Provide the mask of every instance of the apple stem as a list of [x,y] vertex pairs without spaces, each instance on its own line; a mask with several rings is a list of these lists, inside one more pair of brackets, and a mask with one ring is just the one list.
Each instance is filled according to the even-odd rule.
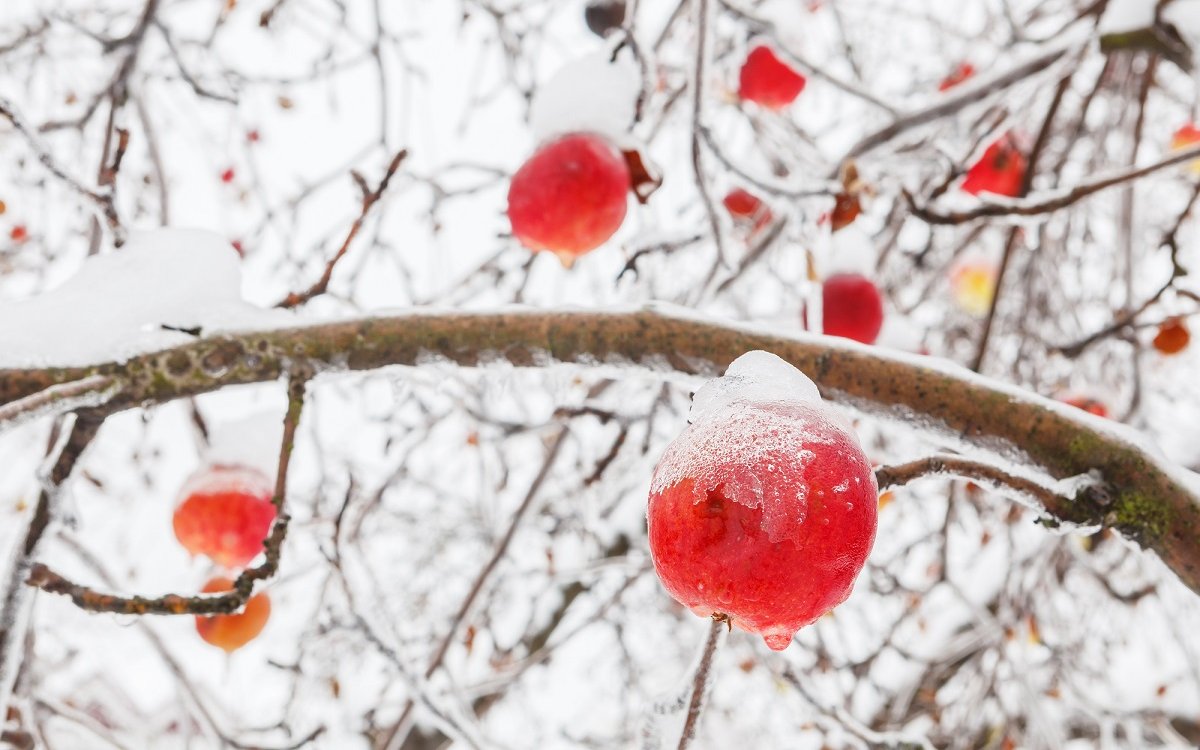
[[686,750],[695,737],[701,715],[711,684],[712,665],[717,650],[731,626],[731,620],[726,614],[714,613],[710,621],[709,631],[703,646],[694,675],[691,697],[677,750]]

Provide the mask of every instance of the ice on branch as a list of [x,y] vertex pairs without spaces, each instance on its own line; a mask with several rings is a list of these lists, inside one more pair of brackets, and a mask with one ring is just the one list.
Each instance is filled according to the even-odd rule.
[[220,330],[257,328],[292,319],[290,314],[259,309],[242,300],[239,259],[235,250],[219,235],[199,230],[167,229],[132,233],[126,245],[113,253],[87,258],[77,273],[60,286],[34,298],[0,302],[0,367],[75,366],[122,359],[140,353],[185,343],[198,334]]

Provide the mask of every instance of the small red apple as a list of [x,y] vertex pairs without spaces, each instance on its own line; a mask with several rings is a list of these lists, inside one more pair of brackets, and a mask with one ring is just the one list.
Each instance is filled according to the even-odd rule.
[[1062,402],[1080,409],[1099,417],[1107,418],[1109,415],[1108,409],[1104,403],[1096,399],[1089,396],[1077,395],[1069,395],[1059,398]]
[[653,563],[665,589],[675,599],[701,616],[722,614],[747,631],[761,635],[772,650],[786,649],[796,631],[825,614],[846,599],[869,554],[875,535],[879,500],[873,471],[855,436],[825,409],[816,401],[735,401],[699,416],[667,449],[654,470],[648,507],[648,538]]
[[976,72],[974,67],[970,62],[962,61],[940,83],[938,87],[939,92],[944,92],[958,85],[973,76]]
[[227,168],[220,173],[220,178],[221,182],[226,184],[231,183],[234,179],[235,173],[233,168]]
[[982,192],[989,192],[1003,196],[1014,197],[1019,195],[1027,166],[1026,159],[1010,135],[1006,135],[991,144],[978,161],[969,168],[961,190],[973,195],[977,195]]
[[742,188],[735,188],[726,194],[722,202],[724,206],[735,222],[749,226],[756,231],[767,225],[772,220],[772,213],[768,205],[752,193]]
[[[1200,129],[1194,123],[1187,123],[1178,129],[1173,135],[1171,143],[1171,150],[1175,151],[1193,146],[1200,143]],[[1200,175],[1200,158],[1189,163],[1189,168],[1195,175]]]
[[575,133],[551,141],[538,148],[513,177],[508,194],[508,214],[515,236],[529,249],[550,251],[558,255],[566,264],[601,245],[617,231],[625,217],[631,178],[625,159],[605,138],[595,134]]
[[1153,346],[1160,352],[1167,355],[1177,354],[1186,348],[1190,342],[1190,333],[1184,319],[1180,317],[1172,317],[1161,323],[1153,340]]
[[13,242],[18,243],[24,243],[28,238],[28,231],[24,224],[17,224],[12,227],[10,231],[10,237]]
[[[266,593],[258,593],[251,596],[240,613],[224,615],[196,616],[195,625],[198,633],[203,640],[230,653],[242,647],[258,636],[263,629],[269,617],[271,608],[269,598]],[[202,593],[215,593],[233,590],[233,580],[219,577],[209,580],[202,589]]]
[[882,327],[884,313],[882,295],[871,280],[860,274],[845,273],[831,275],[825,280],[822,291],[822,310],[823,330],[825,334],[848,338],[867,344],[874,344]]
[[272,501],[273,489],[267,477],[261,472],[246,467],[219,465],[202,470],[189,479],[181,493],[182,501],[176,508],[173,519],[174,534],[186,550],[194,554],[205,555],[224,568],[233,569],[244,567],[263,550],[263,543],[277,514]]
[[806,78],[781,60],[769,46],[759,45],[751,50],[740,70],[738,95],[742,100],[753,102],[768,109],[780,110],[792,103],[803,90],[806,84]]

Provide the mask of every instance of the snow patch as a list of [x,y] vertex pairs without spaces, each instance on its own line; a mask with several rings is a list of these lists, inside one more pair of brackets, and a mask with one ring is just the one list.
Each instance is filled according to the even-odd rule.
[[218,330],[254,328],[295,318],[284,311],[265,311],[242,301],[240,263],[236,252],[221,236],[202,230],[166,229],[131,233],[128,243],[115,253],[87,258],[76,274],[60,286],[44,294],[23,301],[0,301],[0,367],[78,366],[128,358],[137,354],[187,343],[195,337],[183,331],[198,329],[205,334]]
[[695,393],[689,415],[689,421],[694,423],[708,414],[727,407],[737,401],[760,402],[781,401],[822,402],[816,384],[795,367],[776,355],[765,351],[757,350],[743,354],[731,363],[722,377],[710,380]]
[[562,67],[545,83],[538,88],[531,103],[530,126],[538,143],[572,132],[592,132],[606,137],[620,147],[631,145],[629,130],[634,120],[637,100],[642,86],[639,68],[628,53],[619,54],[614,61],[610,51],[605,50],[580,58]]
[[1153,25],[1155,17],[1156,3],[1149,0],[1111,0],[1108,4],[1100,23],[1099,32],[1103,34],[1121,33],[1149,27]]

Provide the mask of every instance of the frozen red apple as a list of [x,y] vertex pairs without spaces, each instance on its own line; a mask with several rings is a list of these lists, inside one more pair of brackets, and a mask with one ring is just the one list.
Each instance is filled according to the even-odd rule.
[[185,549],[195,555],[204,555],[226,569],[243,568],[263,550],[263,543],[277,514],[272,499],[273,488],[267,476],[260,471],[247,467],[219,465],[204,469],[188,480],[181,493],[182,499],[175,511],[173,521],[175,535]]
[[987,192],[1002,196],[1013,197],[1020,195],[1027,165],[1025,156],[1019,149],[1011,135],[1006,135],[988,146],[981,158],[968,169],[962,187],[963,191],[973,195]]
[[882,296],[874,283],[862,274],[843,273],[832,275],[825,280],[822,291],[822,321],[824,334],[848,338],[867,344],[874,344],[882,327],[884,314]]
[[1190,333],[1184,319],[1180,317],[1171,317],[1160,324],[1152,343],[1156,350],[1167,355],[1177,354],[1186,348],[1190,342]]
[[733,362],[724,376],[701,389],[693,403],[690,425],[670,444],[654,470],[648,507],[649,545],[654,566],[667,593],[700,616],[723,614],[744,630],[761,635],[770,648],[781,651],[798,631],[846,600],[871,548],[876,531],[878,496],[873,470],[850,427],[821,400],[811,382],[783,360],[764,352],[752,352]]
[[631,176],[624,156],[606,139],[596,134],[574,133],[555,139],[538,148],[513,177],[508,194],[508,213],[514,236],[532,250],[553,252],[567,263],[603,244],[617,231],[625,217]]
[[738,95],[743,101],[750,101],[768,109],[779,110],[791,104],[803,90],[806,84],[806,78],[780,59],[768,45],[758,45],[751,50],[739,72],[739,82]]
[[[197,616],[195,622],[197,632],[203,640],[230,653],[242,647],[259,635],[264,628],[269,617],[271,608],[269,598],[266,593],[258,593],[249,598],[241,612],[227,615]],[[209,580],[202,589],[202,593],[215,593],[233,590],[233,580],[219,577]]]

